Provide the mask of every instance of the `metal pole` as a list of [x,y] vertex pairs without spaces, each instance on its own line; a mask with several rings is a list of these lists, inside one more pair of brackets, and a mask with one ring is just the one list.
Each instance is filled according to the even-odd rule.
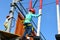
[[[40,36],[40,28],[41,24],[40,26],[41,22],[41,16],[38,17],[38,21],[37,32],[37,36]],[[39,14],[42,14],[42,0],[40,0],[40,5],[39,10]]]
[[30,0],[29,7],[29,9],[32,9],[32,0]]
[[[21,0],[13,0],[11,6],[10,12],[9,16],[11,17],[15,16],[14,15],[15,6],[14,3],[16,3]],[[10,18],[8,25],[8,30],[7,28],[6,32],[10,32],[11,30],[12,18]]]
[[56,40],[60,40],[60,27],[59,23],[60,25],[59,21],[60,23],[59,12],[59,0],[56,0],[56,4],[57,12],[57,24],[58,30],[58,34],[55,35],[56,39]]
[[56,4],[57,10],[57,24],[58,30],[58,34],[60,34],[60,26],[59,23],[60,21],[59,18],[60,20],[59,15],[59,0],[56,0]]

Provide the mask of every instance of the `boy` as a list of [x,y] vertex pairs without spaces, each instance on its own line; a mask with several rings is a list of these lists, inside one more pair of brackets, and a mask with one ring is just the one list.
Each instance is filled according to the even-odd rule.
[[29,10],[28,15],[27,13],[24,21],[24,23],[25,27],[26,25],[25,30],[22,40],[26,39],[26,34],[31,35],[32,29],[32,24],[31,23],[32,17],[38,17],[42,14],[35,15],[35,10],[33,8]]

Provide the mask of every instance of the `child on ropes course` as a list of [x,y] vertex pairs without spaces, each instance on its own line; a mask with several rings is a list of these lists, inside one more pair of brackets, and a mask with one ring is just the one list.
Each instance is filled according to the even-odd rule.
[[42,15],[42,14],[35,15],[35,10],[33,8],[29,10],[28,15],[27,13],[24,21],[25,29],[25,30],[22,40],[26,39],[26,34],[31,35],[32,29],[32,24],[31,23],[32,17],[38,17]]

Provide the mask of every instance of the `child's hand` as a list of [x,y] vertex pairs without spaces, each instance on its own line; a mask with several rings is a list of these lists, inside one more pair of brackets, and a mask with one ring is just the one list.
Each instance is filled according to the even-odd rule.
[[42,16],[42,14],[39,15]]

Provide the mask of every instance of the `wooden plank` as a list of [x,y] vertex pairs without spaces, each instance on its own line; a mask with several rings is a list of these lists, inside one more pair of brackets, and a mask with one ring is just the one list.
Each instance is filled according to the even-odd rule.
[[0,31],[0,35],[4,36],[8,38],[13,38],[20,37],[18,35],[10,33],[4,31]]

